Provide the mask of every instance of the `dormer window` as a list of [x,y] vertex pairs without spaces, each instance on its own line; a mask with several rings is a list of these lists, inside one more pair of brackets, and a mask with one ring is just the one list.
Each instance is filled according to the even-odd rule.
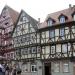
[[49,25],[47,26],[52,26],[53,22],[53,20],[49,19],[47,23]]
[[67,16],[61,13],[58,18],[60,23],[65,23],[65,21],[69,18]]
[[48,26],[52,26],[53,23],[55,23],[55,20],[51,18],[48,18],[47,23]]
[[61,22],[59,23],[65,23],[65,16],[61,16],[59,21]]

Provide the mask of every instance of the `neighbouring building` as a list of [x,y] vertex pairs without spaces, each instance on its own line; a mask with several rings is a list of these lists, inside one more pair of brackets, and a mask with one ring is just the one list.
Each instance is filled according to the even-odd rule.
[[75,44],[75,6],[71,7],[71,5],[69,8],[59,11],[49,14],[48,15],[46,19],[43,23],[40,23],[34,19],[24,11],[22,10],[20,14],[14,29],[13,32],[13,42],[15,50],[15,60],[19,62],[16,62],[17,66],[21,67],[23,75],[64,75],[75,75]]
[[[12,45],[13,45],[13,40],[12,40],[12,36],[11,35],[12,35],[12,32],[19,15],[19,13],[11,8],[9,6],[6,5],[3,9],[0,16],[0,27],[4,28],[1,30],[1,37],[0,38],[1,38],[1,41],[0,42],[1,42],[1,47],[0,47],[0,55],[4,56],[6,59],[5,62],[8,62],[8,59],[11,62],[11,60],[13,60],[14,59],[14,51],[15,49],[14,50]],[[7,60],[7,61],[6,61]]]

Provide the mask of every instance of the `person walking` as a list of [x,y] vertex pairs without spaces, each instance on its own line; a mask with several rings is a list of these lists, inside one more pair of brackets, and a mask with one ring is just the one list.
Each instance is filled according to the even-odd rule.
[[3,67],[1,63],[0,66],[0,75],[3,75],[2,68],[3,70]]
[[6,69],[5,75],[9,75],[9,66],[7,64]]

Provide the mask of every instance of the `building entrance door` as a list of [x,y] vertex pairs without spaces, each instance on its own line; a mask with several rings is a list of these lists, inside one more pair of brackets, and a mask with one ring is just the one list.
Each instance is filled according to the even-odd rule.
[[51,63],[45,63],[45,75],[51,75]]

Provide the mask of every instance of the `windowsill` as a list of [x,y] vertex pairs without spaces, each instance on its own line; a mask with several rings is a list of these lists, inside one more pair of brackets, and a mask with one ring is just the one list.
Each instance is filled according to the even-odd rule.
[[58,72],[53,72],[56,73],[60,73],[60,71]]
[[38,71],[31,71],[32,73],[36,73]]
[[69,72],[62,72],[65,73],[71,73]]

